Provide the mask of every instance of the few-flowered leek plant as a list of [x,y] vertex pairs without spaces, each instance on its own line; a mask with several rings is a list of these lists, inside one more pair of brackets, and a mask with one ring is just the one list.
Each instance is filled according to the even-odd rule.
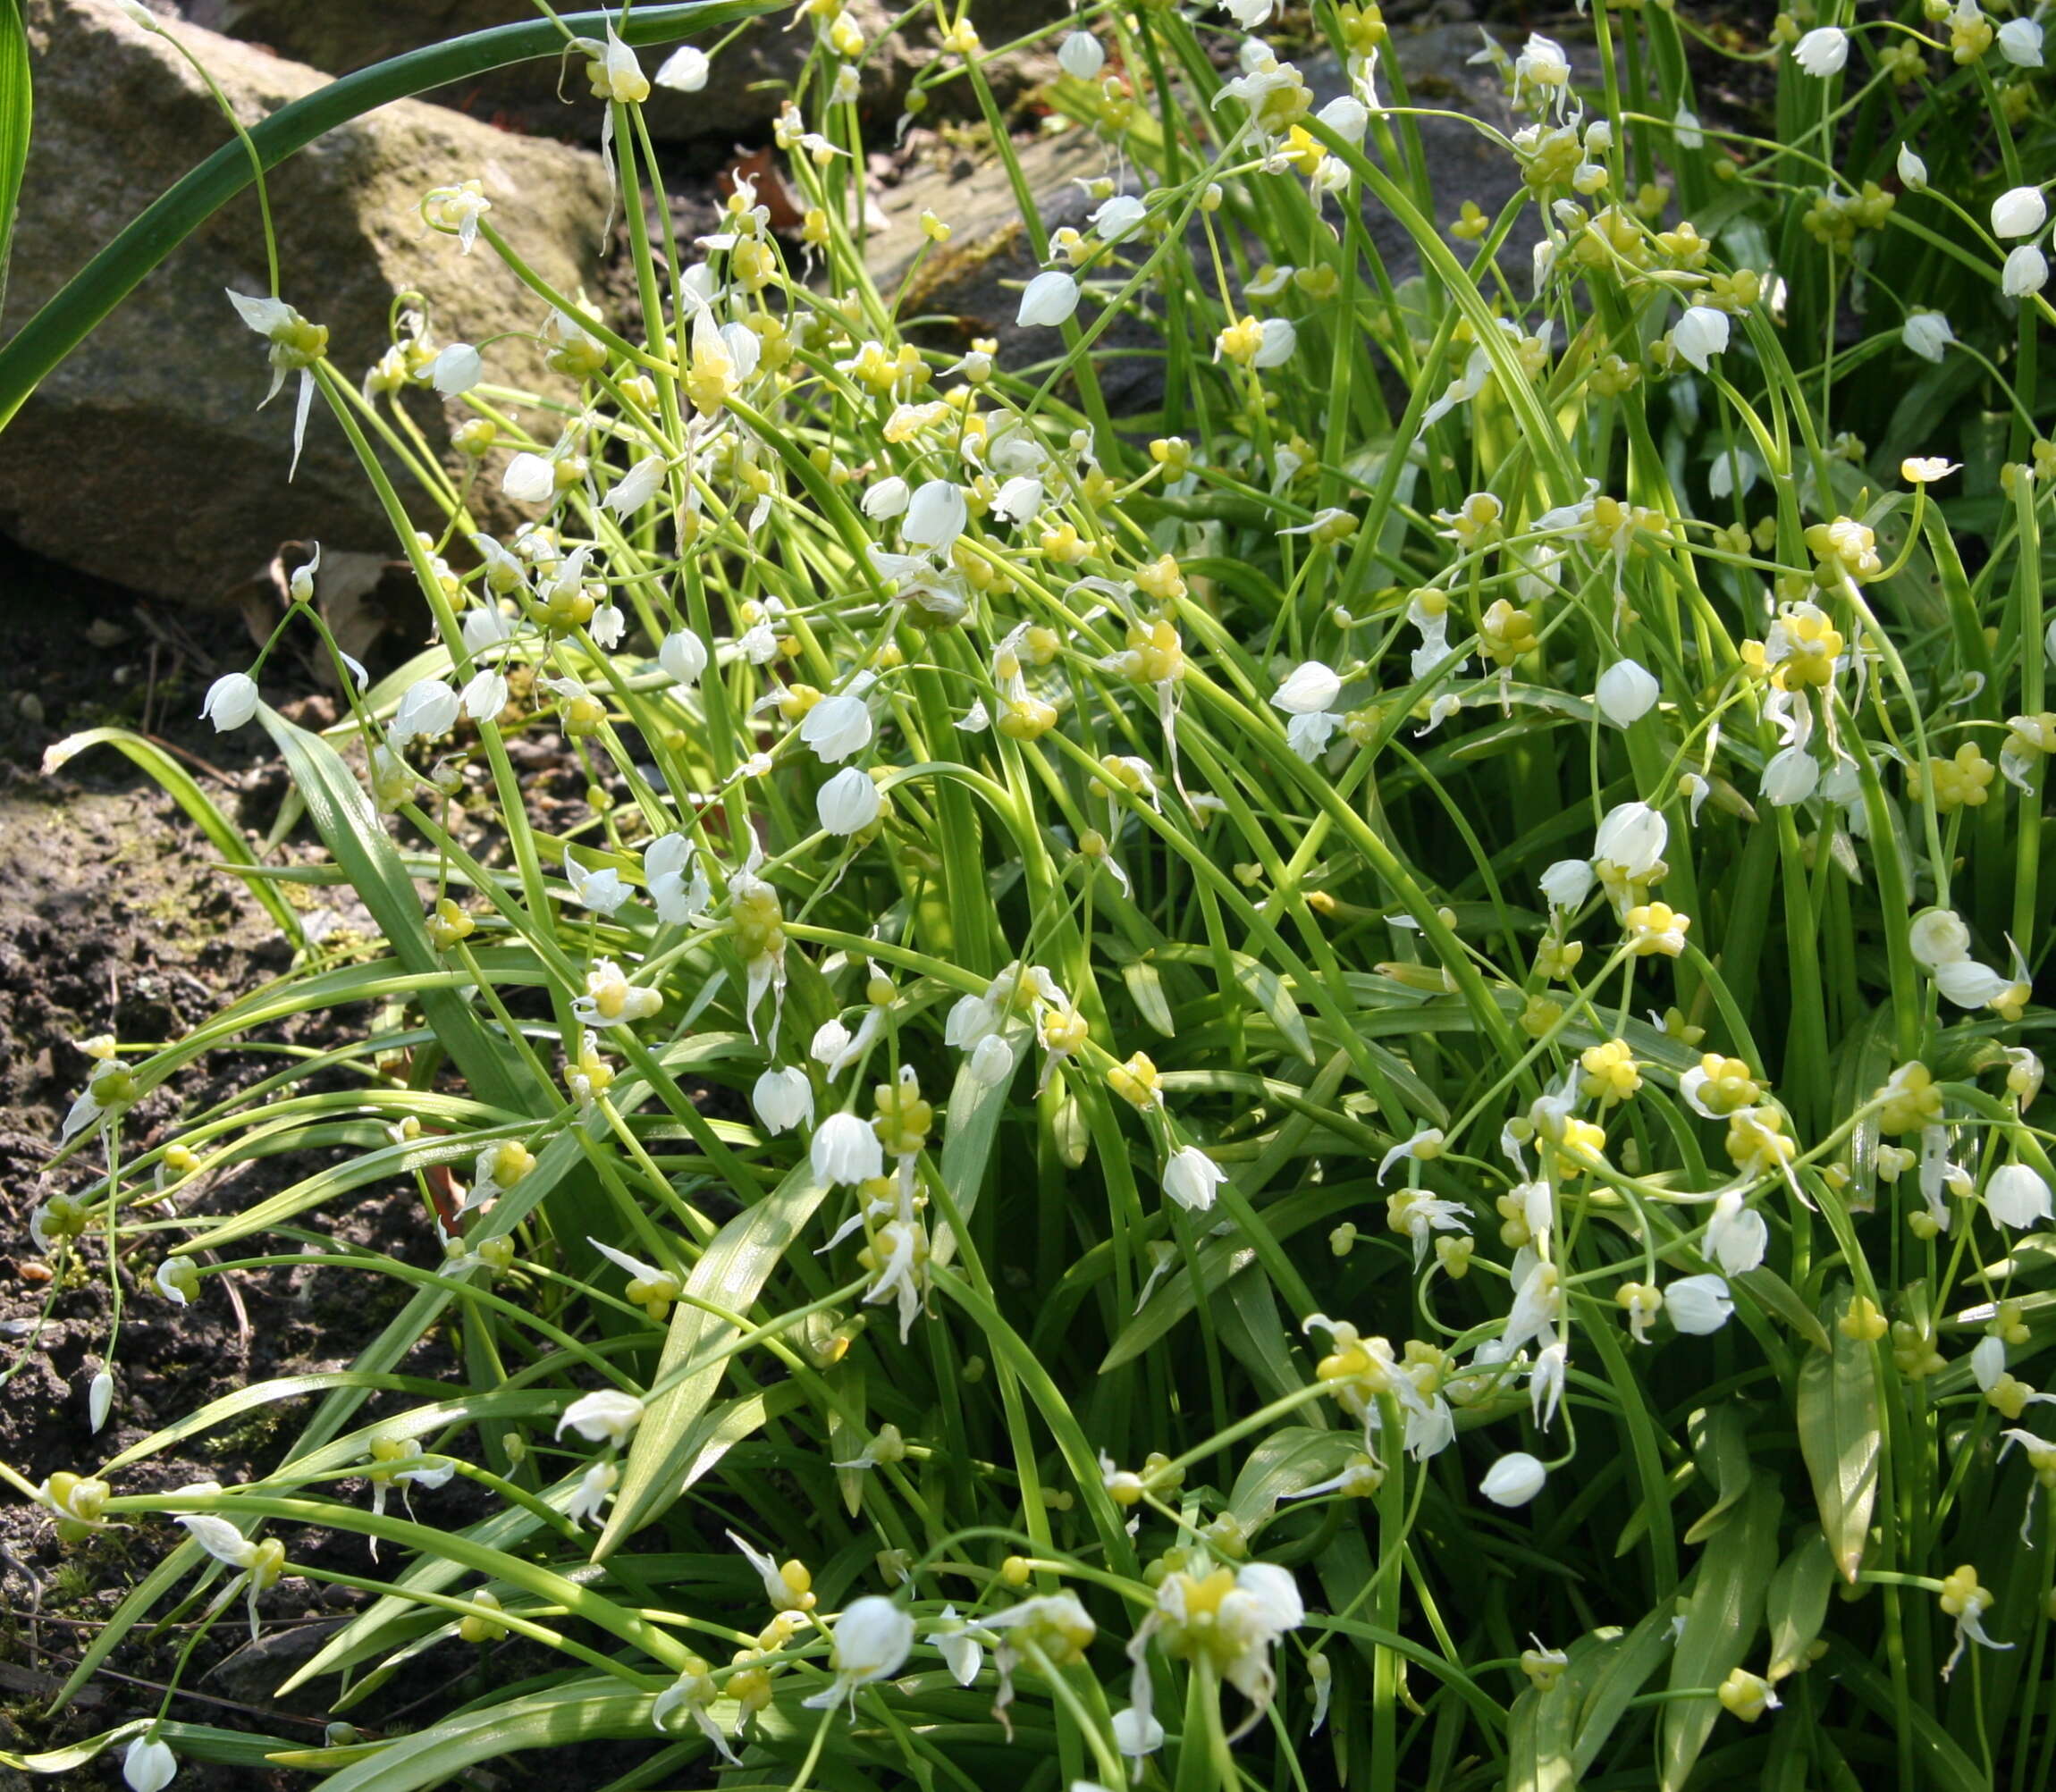
[[[420,217],[525,281],[554,387],[519,390],[468,316],[411,315],[374,380],[329,357],[317,268],[282,270],[296,302],[236,300],[384,502],[433,624],[427,656],[377,684],[341,669],[347,717],[316,735],[262,704],[261,662],[208,694],[216,727],[263,726],[379,938],[305,946],[291,974],[169,1046],[97,1041],[32,1248],[189,1315],[251,1267],[392,1281],[405,1300],[261,1476],[146,1493],[132,1469],[302,1385],[262,1386],[139,1441],[124,1430],[118,1333],[103,1350],[114,1456],[21,1482],[75,1544],[116,1524],[170,1562],[102,1633],[110,1648],[196,1577],[265,1621],[288,1583],[341,1579],[376,1595],[291,1676],[345,1718],[392,1666],[443,1636],[482,1649],[483,1700],[398,1735],[275,1755],[340,1788],[430,1787],[499,1751],[603,1737],[647,1746],[636,1784],[1538,1787],[2048,1783],[2056,1753],[2056,1447],[2049,1033],[2052,697],[2045,182],[2055,138],[2038,21],[2022,6],[1794,7],[1757,40],[1687,5],[1616,8],[1477,56],[1499,92],[1478,137],[1514,197],[1489,209],[1422,157],[1408,49],[1369,4],[1081,10],[1051,29],[1050,114],[1104,162],[1086,231],[1022,220],[1013,337],[943,341],[870,276],[857,18],[824,0],[795,16],[812,49],[771,151],[799,227],[738,177],[716,231],[679,241],[659,205],[639,55],[603,21],[566,43],[603,105],[633,299],[556,291],[522,258],[521,198],[448,169]],[[382,1016],[338,1054],[348,1088],[280,1074],[210,1106],[186,1072],[308,1005]],[[906,108],[973,110],[1015,156],[969,19],[943,8]],[[414,1190],[438,1266],[316,1238],[311,1214]],[[1102,347],[1147,328],[1161,381],[1116,412]],[[167,1784],[186,1734],[171,1714],[124,1743],[131,1784]],[[323,1165],[239,1210],[229,1172],[293,1148]],[[688,92],[727,75],[719,43],[672,55],[655,80]],[[383,1548],[347,1575],[296,1541],[312,1528]],[[426,1393],[409,1357],[432,1333],[459,1361]],[[583,802],[542,801],[541,760],[577,768]],[[448,454],[420,432],[422,398],[445,406]]]

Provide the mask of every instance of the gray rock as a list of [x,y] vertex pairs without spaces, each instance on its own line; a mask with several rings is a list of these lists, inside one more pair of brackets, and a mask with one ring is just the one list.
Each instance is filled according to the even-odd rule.
[[[262,569],[284,538],[316,539],[337,549],[391,552],[391,531],[337,425],[317,403],[296,480],[288,484],[293,388],[258,412],[270,379],[264,342],[240,322],[223,291],[265,292],[265,265],[254,196],[242,195],[178,249],[52,375],[0,437],[0,529],[38,552],[156,596],[209,601]],[[417,206],[431,187],[478,177],[503,224],[546,280],[570,292],[594,282],[607,195],[599,158],[579,149],[508,135],[434,106],[410,102],[386,106],[323,139],[270,175],[285,299],[330,330],[330,358],[355,378],[385,349],[392,294],[409,288],[425,295],[436,340],[481,340],[506,330],[535,331],[547,309],[486,251],[464,257],[453,240],[426,231]],[[6,299],[6,325],[16,327],[141,208],[227,138],[226,126],[203,85],[167,42],[131,23],[110,0],[29,0],[37,112]],[[324,85],[327,77],[230,38],[173,24],[249,122]],[[517,342],[493,349],[490,375],[518,384],[543,379],[539,358]],[[429,440],[442,440],[442,419],[429,416]]]
[[[307,0],[181,0],[186,17],[337,75],[448,38],[537,16],[528,0],[354,0],[347,6],[309,4]],[[815,23],[782,10],[749,22],[719,55],[708,88],[692,96],[658,89],[645,105],[645,117],[655,140],[672,143],[763,136],[814,41]],[[439,103],[535,134],[598,140],[602,112],[589,97],[581,59],[574,57],[560,80],[557,61],[535,62],[429,96]],[[915,73],[935,55],[932,20],[917,16],[897,36],[886,29],[900,10],[880,0],[851,0],[848,11],[869,41],[860,103],[871,125],[889,129]],[[995,50],[1066,15],[1064,0],[974,0],[970,12],[988,48]],[[1054,74],[1053,53],[1041,49],[994,61],[987,74],[1003,105]],[[976,110],[965,83],[955,80],[943,92],[942,109],[965,114]],[[653,74],[668,50],[642,52],[645,70]]]

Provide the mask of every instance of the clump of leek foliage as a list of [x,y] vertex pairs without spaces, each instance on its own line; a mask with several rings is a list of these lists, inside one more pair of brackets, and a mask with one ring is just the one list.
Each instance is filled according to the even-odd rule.
[[[810,6],[815,51],[777,136],[800,228],[781,238],[749,189],[697,244],[649,222],[648,75],[612,33],[586,46],[627,216],[637,300],[606,316],[526,272],[519,212],[455,170],[424,216],[527,276],[565,399],[502,387],[455,316],[406,315],[369,386],[325,357],[316,269],[246,316],[362,453],[436,620],[434,644],[318,736],[227,691],[217,720],[255,711],[380,940],[305,947],[294,971],[168,1047],[106,1047],[71,1142],[105,1172],[38,1227],[155,1300],[272,1263],[402,1284],[406,1304],[344,1374],[245,1391],[39,1491],[66,1529],[117,1522],[170,1544],[80,1670],[139,1625],[300,1575],[375,1594],[294,1678],[330,1687],[336,1717],[452,1637],[483,1649],[489,1691],[417,1729],[274,1753],[339,1788],[426,1787],[489,1757],[580,1739],[648,1738],[638,1785],[1324,1787],[2047,1782],[2056,1430],[2043,1414],[2056,1256],[2036,979],[2051,945],[2047,409],[2041,358],[2051,89],[2033,17],[1962,5],[1782,15],[1761,44],[1661,4],[1595,8],[1568,55],[1544,37],[1497,52],[1515,130],[1479,129],[1522,179],[1496,215],[1437,188],[1421,156],[1404,44],[1369,6],[1315,0],[1311,42],[1270,41],[1268,7],[1085,9],[1066,26],[1051,105],[1107,155],[1086,229],[1022,224],[1040,265],[1007,346],[931,347],[868,277],[853,21]],[[122,1122],[136,1098],[307,1009],[370,1003],[375,1031],[143,1138]],[[243,1485],[131,1494],[124,1471],[276,1400],[299,1427],[276,1468]],[[416,1185],[435,1266],[334,1245],[307,1216]],[[1160,408],[1109,415],[1094,343],[1123,318],[1157,332]],[[238,1212],[205,1201],[231,1166],[316,1145],[329,1165]],[[917,94],[949,84],[999,123],[975,30],[951,18]],[[590,781],[585,806],[540,805],[516,744],[553,735]],[[146,1778],[211,1734],[169,1719],[114,1732]],[[453,393],[454,476],[400,398]],[[362,1575],[300,1560],[310,1529],[382,1545]],[[1722,116],[1723,58],[1775,90],[1762,116]],[[486,538],[473,500],[497,483],[532,521]],[[1382,260],[1365,209],[1403,224],[1411,259]],[[433,1334],[460,1367],[427,1380],[409,1365]]]

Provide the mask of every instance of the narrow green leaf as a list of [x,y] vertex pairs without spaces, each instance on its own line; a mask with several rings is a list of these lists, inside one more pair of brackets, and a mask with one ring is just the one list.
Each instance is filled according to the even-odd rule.
[[1745,1417],[1738,1404],[1729,1401],[1709,1409],[1701,1409],[1688,1419],[1688,1437],[1701,1475],[1718,1491],[1715,1505],[1684,1534],[1683,1542],[1697,1546],[1716,1532],[1734,1506],[1746,1495],[1751,1482]]
[[[1777,1528],[1783,1501],[1774,1478],[1759,1474],[1737,1515],[1713,1537],[1701,1557],[1688,1613],[1673,1654],[1669,1687],[1673,1693],[1716,1688],[1748,1656],[1762,1621],[1765,1586],[1774,1564]],[[1698,1696],[1679,1698],[1664,1708],[1659,1759],[1662,1792],[1681,1792],[1723,1708],[1712,1689]]]
[[1335,1476],[1362,1446],[1358,1434],[1293,1425],[1266,1435],[1244,1459],[1229,1497],[1228,1510],[1248,1532],[1272,1517],[1280,1500]]
[[11,256],[13,232],[31,132],[32,84],[22,0],[0,0],[0,310],[4,310],[7,272]]
[[1824,1535],[1808,1533],[1779,1566],[1771,1581],[1766,1596],[1766,1617],[1770,1631],[1770,1664],[1765,1674],[1774,1682],[1807,1666],[1806,1658],[1824,1623],[1836,1569]]
[[1836,1569],[1853,1585],[1862,1561],[1877,1492],[1881,1448],[1881,1416],[1875,1354],[1869,1342],[1848,1337],[1833,1322],[1848,1303],[1848,1290],[1832,1298],[1824,1313],[1832,1349],[1808,1351],[1799,1367],[1796,1414],[1800,1446],[1811,1477],[1823,1531]]
[[1591,1767],[1623,1714],[1673,1645],[1673,1615],[1660,1608],[1647,1614],[1608,1656],[1582,1704],[1575,1758],[1578,1772],[1582,1773]]
[[[687,1471],[699,1451],[693,1430],[729,1369],[728,1360],[720,1357],[653,1401],[633,1439],[611,1512],[593,1559],[602,1561],[637,1528],[661,1514],[682,1493]],[[743,1314],[756,1301],[764,1283],[827,1195],[803,1159],[763,1200],[731,1219],[714,1238],[686,1281],[686,1294],[730,1312]],[[731,1325],[687,1300],[674,1309],[656,1376],[658,1382],[684,1369],[697,1358],[712,1356],[740,1333]]]
[[1123,980],[1142,1017],[1158,1032],[1167,1038],[1175,1037],[1176,1027],[1159,969],[1153,963],[1138,960],[1122,966]]

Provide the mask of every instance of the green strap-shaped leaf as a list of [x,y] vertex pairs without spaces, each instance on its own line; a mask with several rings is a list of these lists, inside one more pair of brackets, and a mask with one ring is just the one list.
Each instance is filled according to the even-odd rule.
[[729,1368],[720,1349],[741,1333],[694,1301],[704,1302],[733,1313],[745,1313],[755,1302],[765,1282],[826,1195],[803,1159],[763,1200],[727,1223],[692,1270],[670,1323],[657,1375],[659,1383],[703,1358],[716,1359],[653,1401],[633,1439],[609,1521],[593,1556],[602,1561],[626,1537],[662,1513],[683,1491],[686,1476],[704,1441],[695,1428]]
[[1766,1617],[1770,1631],[1770,1664],[1766,1676],[1774,1682],[1806,1666],[1806,1656],[1822,1628],[1836,1570],[1824,1537],[1809,1533],[1782,1562],[1771,1580],[1766,1601]]
[[[444,972],[423,924],[423,902],[381,822],[345,762],[323,738],[296,727],[266,706],[260,706],[259,718],[281,752],[317,831],[375,919],[403,969],[417,974]],[[526,1111],[526,1077],[510,1046],[490,1034],[458,990],[425,989],[419,998],[425,1016],[479,1099],[513,1112]]]
[[[1809,1350],[1800,1364],[1796,1405],[1799,1443],[1812,1481],[1823,1531],[1836,1569],[1853,1585],[1862,1560],[1877,1491],[1881,1448],[1881,1416],[1875,1354],[1869,1342],[1850,1338],[1829,1323],[1830,1351]],[[1846,1291],[1832,1302],[1825,1317],[1832,1323],[1848,1299]]]
[[1675,1693],[1704,1690],[1700,1696],[1681,1697],[1664,1706],[1660,1750],[1661,1792],[1681,1792],[1722,1710],[1714,1690],[1747,1658],[1762,1621],[1765,1587],[1775,1561],[1777,1527],[1783,1502],[1774,1479],[1759,1474],[1737,1514],[1711,1540],[1701,1559],[1689,1611],[1674,1652],[1668,1687]]
[[31,131],[32,87],[22,0],[0,0],[0,310],[4,310],[6,282],[19,193],[23,176]]

